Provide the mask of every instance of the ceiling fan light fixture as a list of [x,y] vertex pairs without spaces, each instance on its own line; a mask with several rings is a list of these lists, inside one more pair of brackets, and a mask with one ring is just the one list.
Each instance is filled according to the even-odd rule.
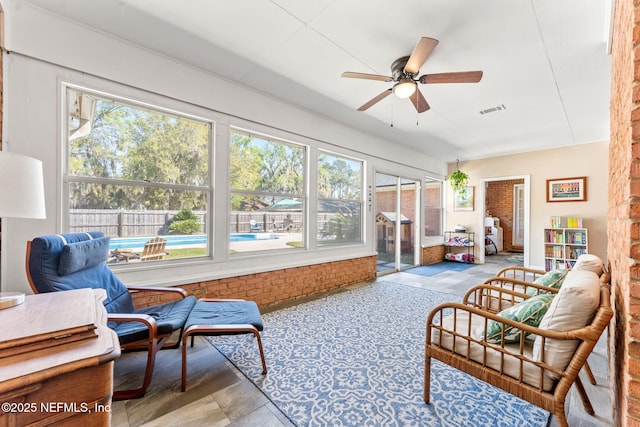
[[403,99],[408,98],[414,94],[417,88],[416,82],[409,78],[403,78],[398,81],[398,83],[394,85],[393,89],[393,93],[398,97]]

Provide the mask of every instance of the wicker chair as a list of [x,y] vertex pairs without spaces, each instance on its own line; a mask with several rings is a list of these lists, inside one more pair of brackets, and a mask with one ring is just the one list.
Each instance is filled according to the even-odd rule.
[[[462,303],[446,303],[434,308],[428,316],[425,351],[424,402],[430,403],[430,375],[431,357],[551,412],[557,417],[558,426],[568,426],[564,410],[565,399],[570,387],[575,384],[586,412],[593,415],[594,411],[578,374],[613,315],[610,302],[609,275],[605,273],[599,277],[593,272],[572,272],[575,278],[591,275],[589,286],[592,304],[584,313],[575,313],[586,318],[582,326],[568,329],[557,328],[552,316],[545,322],[553,307],[549,309],[538,328],[497,315],[495,307],[505,307],[532,298],[532,294],[549,289],[532,283],[503,277],[493,283],[487,283],[471,288],[465,296]],[[565,301],[564,313],[572,315],[576,307],[568,307],[577,298],[565,288],[577,289],[566,284],[568,277],[560,291],[549,290],[557,294],[552,301],[558,306]],[[497,343],[488,342],[486,332],[489,320],[501,324],[503,332]],[[522,331],[516,343],[506,343],[505,332],[510,327]]]

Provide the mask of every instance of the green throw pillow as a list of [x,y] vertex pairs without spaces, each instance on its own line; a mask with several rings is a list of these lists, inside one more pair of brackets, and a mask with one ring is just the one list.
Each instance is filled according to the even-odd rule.
[[[569,270],[551,270],[535,280],[533,283],[549,287],[559,289],[561,286],[568,271]],[[529,295],[536,295],[537,288],[528,287],[526,293]],[[541,294],[545,291],[540,291]]]
[[[555,294],[541,294],[532,297],[524,301],[506,309],[498,313],[499,316],[537,327],[550,305]],[[505,343],[513,343],[518,342],[520,338],[521,330],[490,319],[487,323],[486,341],[492,343],[501,343],[503,326],[506,326],[504,337]]]

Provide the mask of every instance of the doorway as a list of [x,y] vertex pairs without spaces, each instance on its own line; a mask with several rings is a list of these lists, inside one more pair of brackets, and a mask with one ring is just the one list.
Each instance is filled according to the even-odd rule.
[[420,186],[421,181],[388,174],[376,173],[375,222],[375,239],[377,246],[377,274],[385,274],[416,266],[419,259],[417,245],[419,241],[419,236],[416,231],[419,227],[420,216],[418,207]]
[[[487,230],[484,226],[490,223],[495,224],[497,230],[493,236],[500,235],[501,240],[497,246],[502,248],[502,252],[507,253],[522,254],[522,260],[524,267],[529,265],[528,241],[529,231],[529,175],[482,179],[480,206],[484,207],[482,218],[482,229]],[[481,250],[479,255],[483,263],[485,256],[491,256]]]
[[512,247],[524,247],[524,184],[515,184],[513,187],[513,222]]

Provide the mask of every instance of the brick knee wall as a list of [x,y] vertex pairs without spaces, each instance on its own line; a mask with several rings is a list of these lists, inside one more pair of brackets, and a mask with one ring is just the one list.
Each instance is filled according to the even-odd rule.
[[440,262],[444,259],[445,250],[443,245],[436,246],[426,247],[421,248],[422,255],[421,260],[421,265],[428,265]]
[[[281,303],[289,302],[376,278],[376,256],[365,257],[327,263],[304,266],[213,280],[182,285],[180,287],[198,298],[239,298],[255,301],[261,309]],[[169,301],[174,297],[170,295],[148,292],[133,294],[135,307],[143,307]]]

